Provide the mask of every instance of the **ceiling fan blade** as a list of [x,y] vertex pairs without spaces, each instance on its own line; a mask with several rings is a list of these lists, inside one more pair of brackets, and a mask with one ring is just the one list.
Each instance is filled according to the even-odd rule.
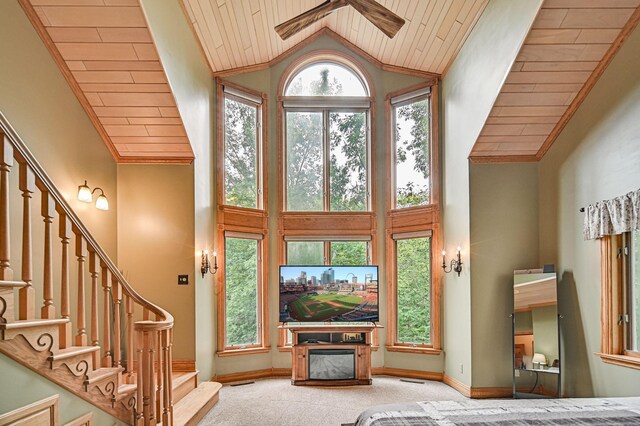
[[323,3],[279,25],[274,28],[283,40],[285,40],[307,27],[326,16],[332,12],[347,5],[346,0],[328,0]]
[[390,38],[394,37],[404,24],[405,20],[378,3],[374,0],[347,0],[345,1],[353,7],[368,20]]

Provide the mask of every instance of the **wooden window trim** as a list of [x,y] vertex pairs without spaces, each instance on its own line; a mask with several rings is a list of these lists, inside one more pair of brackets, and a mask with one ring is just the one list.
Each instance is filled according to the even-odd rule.
[[[242,347],[232,346],[226,346],[226,308],[225,251],[225,226],[219,226],[218,235],[218,260],[221,266],[219,270],[216,283],[217,287],[217,356],[221,357],[261,353],[270,351],[269,329],[269,304],[268,267],[269,263],[268,254],[268,242],[266,230],[256,230],[251,235],[247,234],[247,239],[258,241],[258,250],[260,254],[258,269],[257,297],[258,311],[258,333],[259,343]],[[228,226],[226,230],[242,235],[243,231]],[[254,234],[261,234],[263,238],[256,238]],[[232,238],[238,238],[237,234]]]
[[[267,94],[244,87],[220,78],[216,78],[217,128],[217,180],[218,184],[217,197],[217,206],[222,206],[242,209],[262,211],[266,212],[268,209],[268,193],[267,176],[268,172],[267,155],[267,140],[268,136],[267,113]],[[225,86],[230,88],[237,92],[243,92],[247,94],[251,97],[263,99],[260,105],[256,104],[256,107],[260,109],[260,124],[261,130],[257,156],[259,164],[257,176],[259,180],[257,189],[261,195],[258,200],[257,208],[249,208],[227,205],[225,203],[224,183],[225,173],[224,154],[225,146],[224,142],[225,138],[224,115],[224,101],[226,97],[224,90]],[[252,103],[251,99],[242,99],[241,102]],[[234,99],[240,99],[235,94],[229,94]]]
[[[393,233],[393,228],[387,227],[386,249],[387,257],[387,339],[386,350],[392,352],[402,352],[429,355],[438,355],[442,352],[441,339],[441,327],[440,323],[441,311],[441,269],[437,259],[433,254],[435,247],[440,247],[440,237],[439,226],[436,222],[428,225],[408,226]],[[431,232],[431,309],[430,313],[431,325],[431,344],[412,344],[397,341],[397,284],[396,275],[397,271],[396,254],[396,239],[393,238],[393,234],[406,234],[422,231]]]
[[[427,82],[394,92],[388,94],[385,99],[385,112],[388,123],[392,123],[389,127],[387,134],[386,149],[386,209],[389,215],[398,214],[405,211],[414,211],[418,212],[430,209],[439,204],[440,194],[439,151],[439,135],[438,131],[439,115],[439,91],[438,80],[434,79]],[[430,136],[430,173],[431,195],[431,203],[424,206],[415,206],[400,208],[395,208],[395,164],[393,160],[395,157],[395,121],[393,99],[413,93],[418,93],[428,88],[430,89],[430,94],[426,95],[423,94],[416,97],[421,97],[428,96],[430,100],[429,104],[431,120],[430,118],[431,129]],[[405,99],[402,104],[406,102],[412,103]]]
[[623,282],[624,270],[622,261],[618,261],[617,256],[618,249],[622,246],[622,234],[612,236],[605,236],[600,239],[601,274],[601,352],[595,353],[603,362],[634,369],[640,369],[640,354],[625,350],[624,326],[618,323],[618,318],[624,311]]

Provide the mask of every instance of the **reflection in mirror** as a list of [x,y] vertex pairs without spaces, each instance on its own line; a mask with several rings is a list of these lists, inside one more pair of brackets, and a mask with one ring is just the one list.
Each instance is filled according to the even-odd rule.
[[527,270],[514,272],[513,358],[514,376],[513,388],[514,397],[559,397],[560,375],[560,360],[557,303],[557,279],[555,273],[545,273],[541,270]]

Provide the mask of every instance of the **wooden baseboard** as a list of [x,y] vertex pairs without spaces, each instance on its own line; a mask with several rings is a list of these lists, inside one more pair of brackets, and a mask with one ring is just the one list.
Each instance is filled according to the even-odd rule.
[[463,383],[452,377],[445,374],[443,377],[443,382],[456,390],[463,395],[467,397],[471,397],[471,388]]
[[213,376],[212,380],[220,383],[224,383],[270,377],[277,376],[291,376],[291,369],[283,368],[267,368],[269,369],[255,370],[251,371],[218,375]]
[[377,368],[372,368],[372,375],[387,375],[391,376],[411,378],[428,380],[439,381],[443,381],[443,373],[439,372],[420,371],[418,370],[402,369],[386,367],[379,367]]

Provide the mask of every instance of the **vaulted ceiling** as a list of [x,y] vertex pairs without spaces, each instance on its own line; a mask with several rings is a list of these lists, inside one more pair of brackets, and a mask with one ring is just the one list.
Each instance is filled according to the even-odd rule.
[[172,93],[154,44],[143,12],[138,0],[19,0],[22,6],[49,50],[115,159],[119,162],[157,162],[190,163],[193,159],[193,153]]
[[[193,151],[161,63],[139,0],[18,0],[21,4],[117,162],[163,162],[188,163],[193,160]],[[352,7],[343,7],[285,41],[273,30],[275,26],[323,2],[319,0],[157,0],[180,2],[199,42],[213,74],[222,75],[265,68],[320,34],[331,35],[383,68],[425,75],[444,75],[490,0],[377,0],[383,5],[405,19],[406,23],[393,39],[389,39]],[[545,0],[495,102],[470,155],[474,162],[535,161],[540,160],[575,112],[624,41],[640,20],[640,0]]]
[[443,74],[451,63],[486,6],[488,0],[377,0],[384,6],[405,19],[406,23],[392,40],[387,37],[352,7],[344,7],[283,42],[274,30],[275,26],[320,4],[322,0],[181,0],[213,72],[217,73],[232,69],[250,68],[261,64],[265,64],[292,48],[323,28],[328,28],[383,64],[438,74]]
[[640,20],[640,0],[545,0],[496,100],[470,156],[471,160],[477,162],[534,161],[541,159],[566,125],[622,44]]

